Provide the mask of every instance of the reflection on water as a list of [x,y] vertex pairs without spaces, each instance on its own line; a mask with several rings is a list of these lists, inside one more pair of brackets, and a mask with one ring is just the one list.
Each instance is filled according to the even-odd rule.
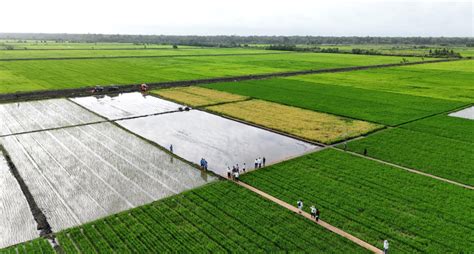
[[449,116],[457,117],[462,118],[473,120],[474,120],[474,106],[471,106],[471,107],[449,114]]
[[79,97],[70,99],[75,102],[94,112],[111,120],[119,119],[129,117],[133,117],[159,113],[174,111],[178,110],[178,108],[183,106],[169,101],[160,99],[156,97],[148,95],[144,95],[138,92],[128,93],[102,96]]
[[266,157],[267,165],[311,151],[319,149],[319,147],[281,135],[277,134],[197,110],[192,110],[188,112],[181,112],[147,117],[118,121],[117,123],[135,133],[159,144],[164,147],[169,147],[172,143],[175,154],[198,165],[202,157],[208,161],[209,169],[219,174],[227,173],[227,168],[237,164],[242,165],[246,163],[248,169],[253,169],[254,160],[259,157]]

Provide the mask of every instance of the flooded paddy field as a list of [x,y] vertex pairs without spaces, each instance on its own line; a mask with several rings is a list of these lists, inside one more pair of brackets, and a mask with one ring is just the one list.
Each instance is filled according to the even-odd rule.
[[209,169],[219,174],[226,174],[227,168],[237,164],[241,167],[245,162],[247,169],[254,169],[254,160],[259,157],[266,158],[267,165],[312,151],[320,150],[320,147],[278,134],[198,110],[189,111],[117,121],[118,124],[129,130],[166,148],[172,145],[175,154],[189,161],[199,164],[202,157],[207,160]]
[[102,121],[103,119],[65,99],[53,99],[49,100],[44,100],[14,103],[0,104],[0,136],[33,131],[70,126]]
[[449,114],[449,116],[462,118],[467,119],[474,120],[474,106],[472,106],[470,107],[465,109]]
[[85,223],[96,219],[144,204],[200,186],[216,178],[202,173],[198,170],[135,136],[110,123],[99,123],[89,125],[8,136],[0,138],[0,142],[9,152],[13,162],[33,195],[40,208],[46,216],[53,230],[56,231]]
[[133,93],[125,93],[114,96],[94,96],[73,98],[71,100],[92,111],[110,120],[115,120],[123,118],[133,117],[175,111],[184,106],[169,101],[160,99],[156,97],[147,95],[143,95],[138,92]]
[[23,194],[18,183],[10,171],[6,161],[2,153],[0,151],[0,249],[15,244],[33,239],[39,236],[34,219],[31,212],[26,199]]

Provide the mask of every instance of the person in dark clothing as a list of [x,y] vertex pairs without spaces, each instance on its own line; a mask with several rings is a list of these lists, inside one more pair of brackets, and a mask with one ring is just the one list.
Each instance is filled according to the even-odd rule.
[[317,207],[316,209],[315,216],[316,221],[319,221],[320,215],[320,211]]
[[265,167],[266,159],[267,158],[263,157],[263,167]]
[[169,148],[170,152],[173,153],[173,145],[171,144]]
[[367,148],[364,148],[364,152],[363,153],[365,157],[367,154]]

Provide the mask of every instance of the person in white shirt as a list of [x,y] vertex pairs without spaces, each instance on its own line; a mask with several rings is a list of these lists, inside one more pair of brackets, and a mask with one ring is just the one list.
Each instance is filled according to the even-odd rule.
[[255,159],[255,160],[254,164],[255,162],[254,169],[257,169],[258,165],[258,159]]
[[388,254],[389,247],[389,243],[388,240],[384,240],[383,245],[384,250],[384,254]]
[[313,204],[310,208],[311,217],[314,218],[316,218],[316,209],[314,205]]
[[297,202],[297,206],[299,210],[300,215],[302,213],[303,205],[303,201],[302,200],[298,200]]

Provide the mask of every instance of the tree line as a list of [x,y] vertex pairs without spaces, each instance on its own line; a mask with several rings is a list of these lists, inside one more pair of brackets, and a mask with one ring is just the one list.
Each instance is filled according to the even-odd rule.
[[0,33],[0,39],[27,40],[66,42],[85,42],[89,43],[100,42],[109,43],[114,42],[148,44],[172,44],[177,45],[234,47],[239,46],[244,46],[250,44],[292,45],[301,44],[313,45],[328,44],[400,44],[423,45],[438,45],[445,46],[449,45],[470,46],[474,45],[474,38],[470,37],[368,37],[359,37],[355,36],[343,37],[315,36],[228,36],[224,35],[212,36],[191,36],[155,35],[130,35],[108,34],[53,34],[31,33]]

